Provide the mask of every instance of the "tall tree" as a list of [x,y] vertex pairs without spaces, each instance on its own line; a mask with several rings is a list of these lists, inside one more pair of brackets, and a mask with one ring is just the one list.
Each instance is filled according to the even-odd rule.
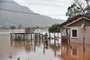
[[86,12],[90,12],[90,3],[89,5],[90,0],[85,0],[87,4],[86,9],[85,7]]
[[73,3],[69,8],[68,6],[68,13],[67,11],[66,16],[70,16],[68,17],[71,18],[79,14],[82,14],[82,10],[78,7],[77,8],[76,4]]
[[[89,5],[90,0],[83,0],[85,1],[79,0],[74,0],[73,4],[69,7],[68,8],[68,12],[67,10],[66,17],[67,15],[70,19],[71,18],[75,16],[80,14],[84,14],[88,12],[89,11],[90,13],[90,3]],[[82,2],[81,3],[81,1],[82,1]]]

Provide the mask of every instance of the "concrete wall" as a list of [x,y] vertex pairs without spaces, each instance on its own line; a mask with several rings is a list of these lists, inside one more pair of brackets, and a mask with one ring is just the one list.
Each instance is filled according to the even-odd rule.
[[86,44],[90,44],[90,26],[86,26],[88,27],[85,27],[84,31],[83,28],[79,27],[69,27],[72,29],[73,28],[77,28],[78,30],[78,38],[71,38],[71,35],[70,38],[71,43],[83,43],[83,36],[85,38],[85,42]]
[[84,32],[86,33],[84,33],[85,39],[85,43],[90,44],[90,26],[88,26],[86,27]]

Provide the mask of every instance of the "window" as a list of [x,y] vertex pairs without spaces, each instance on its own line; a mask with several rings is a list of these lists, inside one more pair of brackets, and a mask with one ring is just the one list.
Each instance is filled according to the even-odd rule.
[[72,30],[72,35],[73,37],[77,37],[77,30]]
[[71,37],[74,38],[78,38],[78,29],[72,29],[71,32]]

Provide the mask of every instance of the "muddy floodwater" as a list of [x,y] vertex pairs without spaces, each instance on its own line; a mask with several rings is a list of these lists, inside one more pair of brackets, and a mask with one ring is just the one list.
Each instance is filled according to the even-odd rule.
[[76,44],[72,44],[72,47],[70,48],[67,47],[67,45],[60,46],[62,45],[58,46],[51,45],[47,46],[44,46],[44,43],[42,41],[40,42],[37,41],[36,43],[32,42],[31,44],[31,41],[10,41],[10,35],[8,34],[0,34],[0,60],[90,60],[90,45],[85,45],[85,52],[83,49],[83,45]]

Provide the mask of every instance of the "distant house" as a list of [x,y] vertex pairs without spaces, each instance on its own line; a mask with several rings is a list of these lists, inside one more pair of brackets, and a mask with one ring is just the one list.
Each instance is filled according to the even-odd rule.
[[45,33],[48,33],[48,30],[44,29],[43,29],[37,28],[39,29],[35,29],[34,33],[39,33],[45,35]]
[[74,17],[70,19],[69,19],[65,22],[60,25],[61,29],[61,37],[62,43],[70,43],[70,44],[74,43],[81,44],[85,43],[86,44],[90,44],[90,16],[83,15],[79,15]]

